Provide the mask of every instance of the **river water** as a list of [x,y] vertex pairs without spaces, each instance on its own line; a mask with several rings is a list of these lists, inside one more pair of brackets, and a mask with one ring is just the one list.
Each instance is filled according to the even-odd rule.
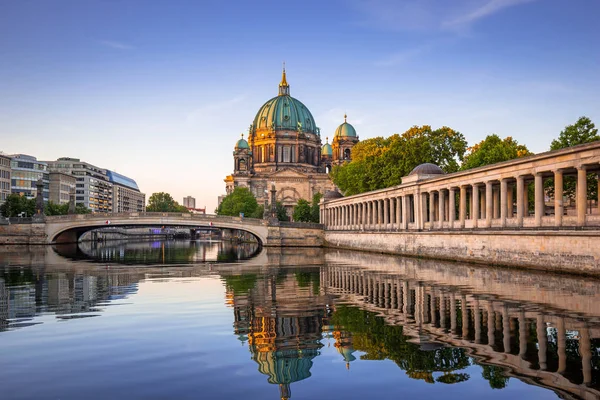
[[120,243],[59,247],[5,247],[0,250],[0,377],[1,399],[235,399],[352,399],[377,398],[513,399],[600,398],[600,282],[593,279],[455,263],[320,249],[267,249],[221,242],[173,241],[165,242]]

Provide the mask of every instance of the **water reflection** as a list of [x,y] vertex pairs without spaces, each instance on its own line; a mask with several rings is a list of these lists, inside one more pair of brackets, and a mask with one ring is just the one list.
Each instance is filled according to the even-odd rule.
[[258,243],[235,243],[224,241],[172,240],[168,241],[137,242],[123,241],[115,241],[107,243],[85,242],[78,244],[59,245],[55,246],[57,253],[71,259],[81,259],[92,260],[105,263],[117,263],[135,265],[170,264],[182,264],[212,262],[231,262],[249,259],[256,255],[260,249]]
[[[108,306],[119,300],[135,303],[139,284],[158,277],[195,279],[199,277],[219,275],[225,288],[225,303],[233,312],[233,333],[249,352],[258,372],[269,383],[278,386],[280,398],[289,399],[298,382],[310,382],[321,356],[333,345],[340,364],[351,370],[356,363],[377,360],[390,360],[412,380],[435,385],[470,385],[478,379],[486,379],[489,389],[504,389],[515,378],[526,383],[551,389],[562,398],[600,398],[600,287],[595,280],[503,269],[476,267],[462,264],[313,249],[286,251],[266,249],[262,255],[244,264],[199,264],[193,267],[139,268],[100,265],[70,261],[60,265],[39,262],[41,256],[0,256],[0,330],[14,330],[43,322],[40,316],[51,314],[65,320],[90,316],[102,316]],[[78,258],[88,254],[93,260],[148,264],[158,263],[151,244],[145,244],[136,256],[124,256],[129,251],[138,252],[138,247],[81,249]],[[190,255],[169,257],[169,263],[197,261],[198,248],[190,246]],[[229,253],[244,254],[245,250],[231,246]],[[178,244],[170,249],[186,248]]]

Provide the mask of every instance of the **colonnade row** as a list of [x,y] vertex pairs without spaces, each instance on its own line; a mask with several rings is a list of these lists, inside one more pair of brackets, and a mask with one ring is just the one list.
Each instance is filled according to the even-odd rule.
[[[425,183],[395,190],[382,194],[362,196],[326,202],[321,206],[321,221],[327,229],[338,230],[367,230],[446,229],[506,227],[515,228],[528,227],[595,226],[600,226],[600,217],[591,215],[588,209],[590,205],[587,198],[587,168],[581,167],[576,170],[576,188],[575,215],[569,216],[565,215],[564,195],[565,170],[512,177],[447,187]],[[552,191],[544,186],[552,178],[553,200],[547,203],[545,197]],[[529,194],[530,187],[534,194],[531,202]],[[600,174],[595,178],[600,180]]]
[[[321,282],[329,293],[350,294],[362,304],[366,303],[375,307],[373,311],[396,312],[404,315],[404,319],[400,322],[405,324],[413,322],[422,329],[426,323],[435,328],[442,328],[452,334],[478,344],[487,342],[494,352],[498,352],[494,347],[497,343],[496,334],[501,331],[503,353],[513,353],[511,339],[518,332],[518,354],[521,359],[525,359],[528,347],[529,331],[535,325],[537,341],[537,362],[541,370],[547,370],[548,334],[547,325],[549,318],[541,312],[527,312],[518,304],[480,298],[453,291],[451,288],[426,286],[419,282],[404,280],[397,276],[380,274],[351,268],[335,267],[322,271]],[[579,352],[582,362],[583,384],[592,383],[592,355],[590,329],[586,322],[578,322]],[[565,373],[567,365],[567,330],[565,324],[565,317],[554,317],[558,358],[558,369],[550,372]],[[483,329],[488,334],[482,338]],[[459,309],[461,318],[458,322]]]

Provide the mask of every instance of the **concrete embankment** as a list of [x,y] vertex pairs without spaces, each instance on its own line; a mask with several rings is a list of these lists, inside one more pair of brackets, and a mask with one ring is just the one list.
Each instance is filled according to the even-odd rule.
[[531,268],[579,274],[600,275],[600,231],[523,231],[431,232],[391,232],[325,231],[325,243],[327,247],[348,249],[418,257],[452,260],[525,268]]

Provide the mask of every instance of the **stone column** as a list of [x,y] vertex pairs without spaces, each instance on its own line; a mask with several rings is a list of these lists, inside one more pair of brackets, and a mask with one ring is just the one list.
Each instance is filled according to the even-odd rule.
[[502,179],[500,185],[500,211],[501,227],[506,227],[507,211],[507,191],[508,189],[507,184],[507,180],[506,179]]
[[525,327],[526,323],[525,314],[524,310],[520,310],[518,318],[519,340],[519,355],[521,359],[525,359],[525,357],[527,346],[527,331]]
[[424,224],[427,219],[427,202],[428,198],[427,197],[427,193],[421,193],[421,201],[420,208],[421,206],[420,219],[420,229],[424,229]]
[[383,202],[383,228],[386,229],[389,223],[389,214],[390,210],[389,208],[388,199],[384,199]]
[[493,348],[495,343],[495,313],[493,309],[493,304],[492,302],[488,302],[486,309],[487,313],[487,323],[488,341],[488,345]]
[[502,310],[503,337],[503,345],[505,354],[511,352],[510,329],[510,323],[509,319],[510,319],[508,312],[508,308],[506,304],[504,304]]
[[478,221],[480,214],[479,205],[480,201],[479,196],[479,188],[478,184],[473,184],[472,187],[472,214],[473,222],[472,227],[477,229],[478,225]]
[[546,370],[547,366],[546,362],[547,360],[547,338],[546,325],[543,319],[543,315],[539,314],[536,321],[537,322],[536,326],[538,345],[538,355],[540,370]]
[[514,202],[513,195],[513,185],[511,184],[507,184],[507,218],[513,218],[513,206]]
[[408,195],[406,195],[401,198],[402,200],[402,220],[401,229],[405,229],[406,230],[408,228],[409,214],[410,207],[409,202],[410,204],[410,199]]
[[366,226],[367,222],[367,217],[366,202],[365,202],[361,203],[362,218],[361,223],[361,228],[364,230]]
[[467,199],[467,187],[464,185],[460,187],[460,205],[459,214],[460,228],[463,229],[465,228],[466,211]]
[[535,186],[534,190],[535,194],[535,227],[542,227],[542,218],[544,214],[544,207],[545,209],[544,198],[543,177],[541,173],[535,173]]
[[439,216],[439,223],[438,225],[439,229],[443,229],[444,222],[445,218],[445,196],[444,191],[445,190],[441,189],[438,191],[438,195],[439,199],[438,198],[439,213],[438,218]]
[[430,224],[429,226],[430,230],[434,228],[435,212],[435,192],[431,190],[428,194],[430,195],[428,196],[429,202],[429,220]]
[[584,385],[589,386],[592,381],[592,366],[591,362],[592,356],[591,349],[591,345],[589,333],[589,329],[586,325],[586,327],[580,329],[579,350],[581,355],[582,361],[583,383]]
[[450,293],[450,322],[451,328],[450,328],[452,333],[455,334],[457,333],[457,321],[456,302],[454,293]]
[[499,188],[494,189],[494,187],[492,192],[493,194],[493,219],[499,219],[500,217],[499,207],[500,205],[499,192]]
[[585,226],[586,222],[586,214],[587,192],[587,172],[585,167],[578,167],[577,170],[576,204],[577,210],[577,226]]
[[396,229],[401,229],[402,227],[402,222],[403,218],[402,217],[404,213],[404,208],[401,203],[402,203],[402,197],[396,197]]
[[456,215],[455,200],[455,189],[453,188],[449,188],[449,217],[448,219],[450,228],[452,229],[454,227],[454,223]]
[[439,293],[440,311],[440,326],[444,331],[446,327],[446,301],[445,294],[442,292]]
[[557,328],[557,337],[558,357],[559,361],[558,362],[558,368],[557,373],[562,374],[566,371],[566,363],[567,359],[566,350],[566,332],[564,322],[564,318],[562,317],[558,319],[556,330]]
[[563,190],[564,186],[563,179],[563,171],[559,169],[554,171],[554,197],[555,219],[555,226],[558,227],[562,226],[562,222],[564,210],[563,197]]
[[469,324],[468,313],[466,295],[462,295],[461,298],[461,305],[462,327],[462,339],[465,340],[468,338]]
[[493,196],[493,189],[492,182],[487,180],[486,185],[486,227],[489,228],[492,226],[493,202],[492,198]]
[[523,227],[524,207],[524,176],[518,176],[516,185],[517,197],[517,227]]
[[395,200],[394,198],[390,198],[388,199],[389,207],[389,213],[388,230],[394,229],[393,228],[395,221],[395,211],[396,213],[395,204]]
[[473,308],[474,318],[475,341],[476,345],[477,344],[481,343],[481,312],[478,299],[475,299]]

